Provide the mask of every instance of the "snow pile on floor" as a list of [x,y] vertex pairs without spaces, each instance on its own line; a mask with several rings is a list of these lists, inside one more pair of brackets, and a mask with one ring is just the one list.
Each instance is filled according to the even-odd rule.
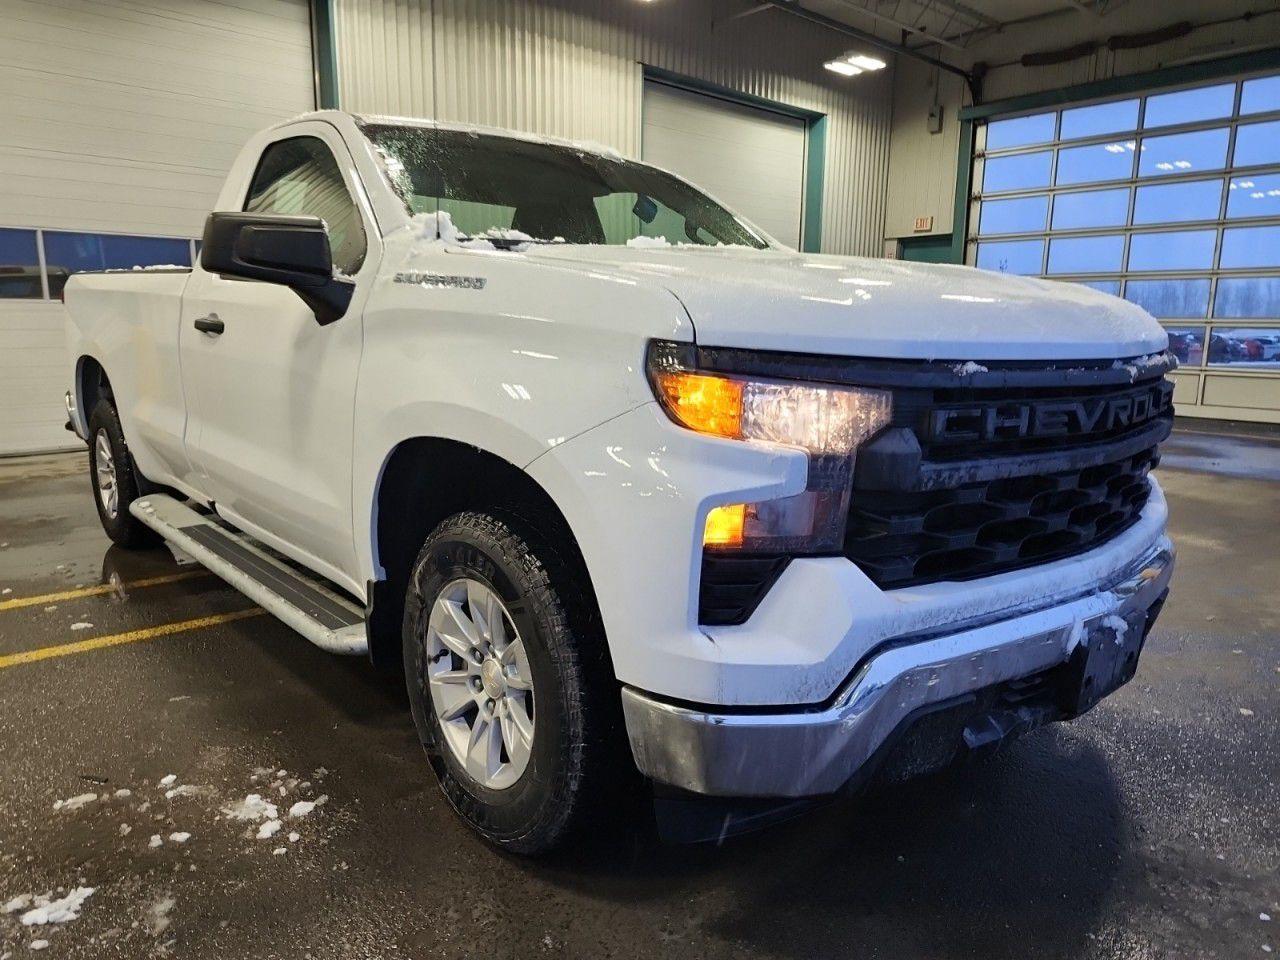
[[255,838],[261,840],[271,838],[281,829],[282,825],[281,821],[277,819],[272,819],[264,822],[260,825]]
[[60,811],[67,812],[76,810],[98,800],[98,794],[94,793],[86,793],[64,800],[59,800],[54,803],[53,808],[56,811]]
[[152,935],[159,936],[168,928],[171,922],[169,915],[176,904],[176,900],[170,896],[162,896],[149,906],[148,911]]
[[231,819],[257,822],[264,820],[274,820],[278,818],[278,809],[275,804],[265,800],[260,794],[250,793],[242,800],[222,808],[222,812]]
[[[54,901],[49,895],[32,897],[29,902],[35,905],[20,916],[20,922],[26,926],[31,926],[66,923],[79,917],[79,913],[85,902],[96,890],[91,887],[76,887],[65,896]],[[8,904],[5,911],[10,913]]]
[[164,795],[166,799],[172,799],[182,797],[190,797],[210,795],[214,792],[212,787],[185,784],[181,784],[166,791]]
[[312,812],[318,804],[313,801],[298,801],[291,806],[288,812],[289,818],[301,818],[306,816]]

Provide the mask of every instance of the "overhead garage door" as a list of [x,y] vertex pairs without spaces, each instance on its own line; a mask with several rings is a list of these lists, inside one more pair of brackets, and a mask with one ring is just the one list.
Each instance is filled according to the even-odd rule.
[[687,178],[785,244],[799,247],[802,233],[806,130],[802,120],[647,80],[644,91],[642,159]]
[[72,439],[63,429],[62,395],[69,383],[58,291],[67,274],[76,270],[191,261],[192,248],[235,153],[252,131],[314,107],[308,3],[301,0],[0,0],[0,287],[0,454],[64,448]]
[[979,267],[1081,283],[1138,303],[1164,324],[1181,368],[1174,374],[1177,411],[1186,415],[1280,422],[1280,73],[1230,78],[1034,113],[995,118],[977,131],[969,259]]

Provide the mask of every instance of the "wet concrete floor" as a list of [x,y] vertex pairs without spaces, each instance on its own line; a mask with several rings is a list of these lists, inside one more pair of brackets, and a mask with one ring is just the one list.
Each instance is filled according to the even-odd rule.
[[[165,549],[132,554],[110,547],[96,521],[82,454],[0,461],[0,886],[0,957],[368,958],[491,957],[853,958],[1260,957],[1280,943],[1280,443],[1177,433],[1159,473],[1170,498],[1181,566],[1135,681],[1079,721],[1034,732],[991,763],[827,806],[791,823],[719,846],[664,847],[643,822],[594,839],[547,862],[528,862],[498,854],[469,833],[451,814],[418,750],[401,688],[362,662],[325,655],[267,615],[234,618],[254,605],[198,568],[177,566]],[[92,886],[75,919],[35,927],[19,922],[42,894],[57,899]],[[264,820],[236,819],[251,792],[275,805],[280,831],[259,840]],[[91,650],[28,662],[11,655],[82,641]],[[93,640],[123,635],[133,641],[94,648]],[[155,627],[201,622],[159,637]],[[290,817],[298,800],[319,805]]]

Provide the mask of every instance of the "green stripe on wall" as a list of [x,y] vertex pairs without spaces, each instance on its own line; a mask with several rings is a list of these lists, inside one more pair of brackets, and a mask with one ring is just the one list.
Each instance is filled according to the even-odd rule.
[[820,116],[809,121],[807,129],[806,162],[803,215],[804,220],[802,249],[806,252],[820,252],[822,236],[822,218],[825,158],[826,116]]
[[339,102],[335,26],[333,0],[311,0],[313,59],[315,77],[316,105],[318,109],[339,109]]

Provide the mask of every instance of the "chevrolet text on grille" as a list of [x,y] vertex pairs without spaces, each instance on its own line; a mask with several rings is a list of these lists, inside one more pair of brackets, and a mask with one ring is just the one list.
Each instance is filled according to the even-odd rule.
[[1162,381],[1121,395],[1079,400],[1055,400],[1003,403],[934,409],[929,414],[928,433],[932,439],[959,441],[1042,436],[1067,436],[1109,431],[1142,423],[1169,411],[1172,399],[1172,384]]

